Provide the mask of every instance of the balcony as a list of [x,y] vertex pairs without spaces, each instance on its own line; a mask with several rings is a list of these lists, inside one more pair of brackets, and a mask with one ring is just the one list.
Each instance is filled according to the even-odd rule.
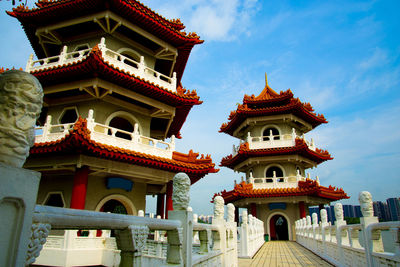
[[[172,77],[169,77],[152,69],[145,64],[143,55],[140,57],[140,61],[138,62],[134,60],[107,48],[105,42],[105,38],[101,38],[101,41],[98,45],[103,57],[104,61],[110,64],[114,65],[114,67],[128,74],[145,80],[156,85],[164,88],[172,92],[176,92],[176,73],[174,72]],[[74,64],[86,58],[92,50],[91,48],[67,53],[68,46],[64,46],[60,55],[37,60],[33,60],[33,54],[28,60],[25,71],[28,72],[42,70],[53,67],[60,67],[66,64]]]
[[[283,188],[295,188],[298,186],[298,182],[301,181],[305,181],[306,179],[307,178],[298,174],[295,176],[280,177],[276,177],[275,171],[273,177],[269,177],[255,178],[251,176],[249,177],[248,182],[252,184],[254,189],[262,189]],[[311,177],[307,176],[308,180]]]
[[[138,124],[134,124],[134,131],[130,132],[95,122],[93,118],[93,110],[89,110],[89,114],[87,118],[87,128],[91,131],[90,139],[96,142],[107,145],[152,155],[154,156],[172,159],[172,155],[175,148],[175,137],[172,135],[170,143],[159,140],[141,135],[140,136]],[[51,122],[51,116],[48,116],[45,125],[42,127],[36,127],[35,143],[49,142],[56,141],[66,136],[73,128],[75,123],[58,124],[52,125]],[[121,134],[127,138],[117,137]]]
[[[274,148],[287,147],[291,147],[295,146],[296,142],[295,143],[296,138],[300,138],[304,140],[310,149],[315,151],[316,147],[312,138],[311,141],[306,141],[304,135],[298,136],[294,128],[292,128],[292,134],[274,135],[271,134],[267,136],[251,136],[249,131],[247,136],[246,141],[249,145],[249,149],[265,149]],[[233,149],[233,157],[237,154],[240,146],[235,146],[234,144]]]

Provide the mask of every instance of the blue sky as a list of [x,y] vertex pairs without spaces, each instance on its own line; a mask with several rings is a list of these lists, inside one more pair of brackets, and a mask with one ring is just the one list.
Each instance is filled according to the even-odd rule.
[[[186,26],[186,32],[195,31],[206,41],[193,50],[183,77],[183,85],[189,89],[196,89],[204,103],[193,108],[181,132],[183,137],[177,144],[177,151],[186,152],[190,149],[206,154],[210,154],[217,165],[223,157],[231,153],[232,145],[239,142],[233,138],[218,132],[220,125],[227,120],[230,111],[235,109],[237,103],[242,102],[244,93],[258,95],[264,87],[264,73],[268,74],[269,85],[278,92],[289,88],[304,102],[310,102],[318,113],[323,113],[329,122],[306,135],[308,139],[313,137],[318,147],[328,150],[335,159],[324,163],[310,171],[312,179],[319,175],[321,184],[341,187],[352,197],[342,203],[357,204],[358,193],[363,190],[371,191],[374,200],[384,200],[389,197],[400,197],[400,139],[400,20],[396,18],[400,5],[400,1],[298,1],[212,0],[161,1],[145,0],[145,4],[167,18],[179,18]],[[3,0],[0,4],[0,31],[2,35],[0,62],[3,67],[24,67],[32,50],[18,22],[5,14],[4,10],[11,8],[11,3]],[[235,179],[239,180],[242,175],[222,167],[219,173],[208,175],[191,187],[191,205],[196,214],[212,214],[211,196],[222,189],[231,190]],[[148,211],[155,211],[155,198],[149,197]]]

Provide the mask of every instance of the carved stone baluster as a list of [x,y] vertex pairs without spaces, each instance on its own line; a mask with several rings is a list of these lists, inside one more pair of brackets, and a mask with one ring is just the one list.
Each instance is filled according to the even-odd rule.
[[147,239],[149,232],[149,228],[146,226],[134,225],[130,225],[127,229],[115,231],[116,235],[117,246],[119,250],[121,250],[120,254],[121,256],[121,261],[120,266],[128,267],[133,266],[142,266],[141,257],[142,251],[146,245]]
[[31,229],[31,235],[27,253],[26,261],[25,265],[29,265],[35,262],[36,258],[39,257],[39,256],[44,244],[46,243],[46,239],[48,236],[51,226],[50,224],[40,223],[33,223]]

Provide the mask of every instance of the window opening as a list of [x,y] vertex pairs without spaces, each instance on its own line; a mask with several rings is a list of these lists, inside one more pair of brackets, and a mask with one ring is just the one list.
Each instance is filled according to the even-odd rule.
[[273,139],[274,140],[279,140],[280,138],[279,132],[276,128],[272,127],[270,127],[266,129],[263,132],[263,141],[271,141],[270,138],[271,133],[272,131]]
[[274,166],[269,168],[268,168],[266,172],[267,183],[272,183],[273,181],[274,173],[275,171],[275,177],[277,178],[277,182],[282,182],[284,181],[283,176],[283,172],[281,168],[276,166]]
[[[134,127],[128,120],[121,117],[115,117],[110,121],[109,126],[115,128],[128,132],[132,133],[134,131]],[[119,131],[117,131],[115,135],[117,137],[129,140],[132,140],[132,138],[130,134]],[[110,135],[112,134],[110,129],[108,132],[109,136]]]

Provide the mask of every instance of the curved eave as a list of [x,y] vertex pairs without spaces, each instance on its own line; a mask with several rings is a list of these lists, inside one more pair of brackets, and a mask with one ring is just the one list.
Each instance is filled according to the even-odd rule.
[[188,174],[191,179],[192,183],[194,183],[209,173],[215,173],[219,171],[215,166],[210,157],[198,159],[192,157],[190,159],[191,154],[187,155],[180,153],[180,157],[174,154],[172,159],[163,158],[125,149],[98,143],[90,139],[90,132],[87,128],[85,119],[79,118],[70,132],[63,138],[57,141],[42,143],[35,143],[30,150],[30,157],[36,157],[44,155],[52,155],[83,154],[100,158],[127,163],[173,172],[184,172]]
[[191,109],[194,105],[198,105],[202,103],[195,92],[179,93],[175,93],[159,87],[154,84],[124,72],[104,61],[99,50],[94,48],[88,56],[84,60],[71,64],[49,68],[31,72],[41,83],[44,87],[49,85],[60,84],[74,80],[93,78],[97,77],[118,85],[125,88],[170,105],[176,108],[176,113],[166,137],[174,135],[178,137],[181,129]]
[[156,36],[176,46],[190,43],[194,45],[204,42],[194,33],[187,34],[181,30],[182,26],[178,28],[176,24],[172,23],[137,1],[111,0],[65,0],[63,1],[55,1],[51,4],[45,5],[39,5],[39,8],[30,9],[26,9],[21,6],[13,9],[13,11],[7,11],[8,14],[16,18],[25,26],[38,27],[74,18],[97,13],[102,11],[109,10],[119,15],[125,19],[137,25]]
[[323,123],[327,123],[326,119],[321,115],[316,115],[304,106],[306,105],[299,101],[295,100],[290,103],[286,105],[254,109],[249,108],[247,105],[240,105],[236,111],[232,111],[229,117],[229,122],[223,124],[220,128],[219,132],[223,132],[232,136],[234,132],[241,124],[246,118],[253,117],[258,117],[271,115],[292,114],[297,116],[301,118],[310,124],[314,128],[318,126]]
[[227,167],[232,169],[239,164],[245,160],[249,158],[256,157],[262,157],[282,155],[300,155],[313,161],[317,164],[319,164],[325,161],[333,159],[333,157],[326,151],[316,149],[316,151],[309,149],[305,141],[301,139],[296,139],[296,143],[295,146],[291,147],[270,148],[266,149],[256,149],[250,150],[248,147],[248,143],[245,143],[240,146],[238,153],[234,156],[230,155],[225,157],[221,160],[220,166]]
[[349,198],[343,189],[330,186],[329,187],[321,186],[315,181],[307,179],[308,180],[299,183],[298,187],[294,188],[284,188],[262,189],[253,189],[253,184],[246,184],[245,182],[235,185],[234,189],[230,191],[225,190],[219,193],[213,196],[220,195],[224,198],[225,203],[233,202],[241,199],[252,198],[263,198],[282,197],[305,196],[313,196],[318,197],[332,201],[336,201],[342,199],[347,199]]
[[264,98],[261,96],[256,97],[253,95],[251,96],[245,95],[243,99],[243,104],[252,105],[261,105],[270,106],[282,104],[287,104],[293,97],[293,93],[292,93],[289,88],[288,90],[284,92],[279,92],[281,93],[277,96],[272,98]]

